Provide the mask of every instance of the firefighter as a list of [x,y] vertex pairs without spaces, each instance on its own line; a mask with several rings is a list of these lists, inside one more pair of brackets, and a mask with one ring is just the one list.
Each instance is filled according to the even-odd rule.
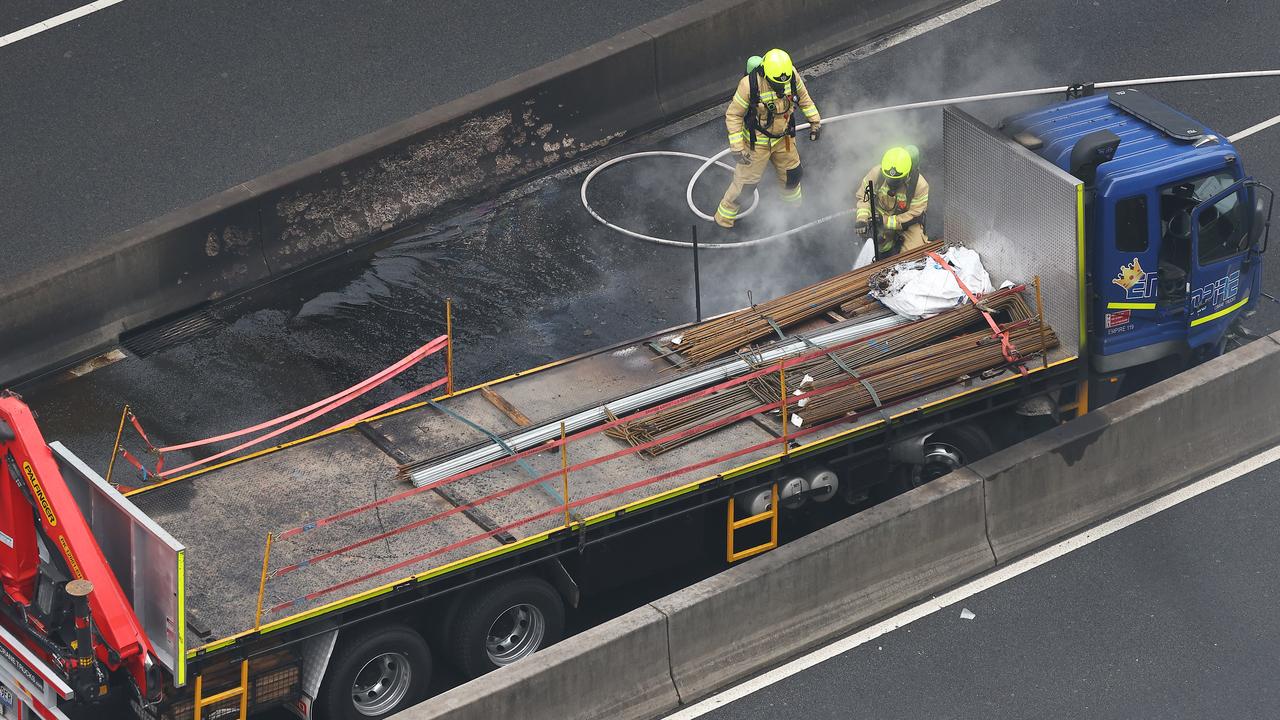
[[[918,169],[918,149],[912,146],[890,148],[883,156],[880,166],[871,168],[857,188],[856,220],[855,231],[860,238],[870,238],[875,225],[879,235],[876,239],[876,258],[884,258],[923,246],[928,241],[923,230],[928,201],[929,185]],[[867,195],[867,185],[871,185],[875,201],[876,223],[872,221],[872,208]]]
[[800,202],[802,167],[795,142],[796,110],[797,106],[810,124],[809,137],[812,142],[819,138],[821,117],[802,79],[796,72],[789,54],[775,47],[762,57],[753,57],[748,61],[747,70],[725,112],[729,143],[737,159],[734,176],[717,209],[715,220],[721,227],[732,228],[740,210],[738,199],[744,190],[751,190],[761,179],[767,165],[771,161],[783,190],[783,199],[789,202]]

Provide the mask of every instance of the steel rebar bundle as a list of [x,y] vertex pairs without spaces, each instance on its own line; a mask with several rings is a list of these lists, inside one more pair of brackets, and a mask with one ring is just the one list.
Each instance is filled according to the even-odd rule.
[[[1021,296],[1018,287],[994,291],[981,298],[980,307],[966,304],[934,316],[911,323],[880,336],[828,355],[815,358],[788,368],[789,377],[796,378],[789,384],[795,395],[801,393],[800,385],[814,382],[821,383],[835,379],[848,379],[848,374],[841,366],[854,369],[955,336],[985,323],[983,312],[988,312],[1005,324],[1013,324],[1033,318],[1035,313]],[[777,376],[768,375],[753,380],[759,397],[777,398],[780,385]]]
[[[896,356],[865,365],[857,379],[836,376],[806,385],[802,391],[822,393],[810,397],[791,414],[791,423],[798,427],[820,423],[846,415],[876,408],[877,404],[888,405],[897,400],[921,394],[935,387],[953,383],[989,370],[1009,365],[1000,340],[989,329],[969,333]],[[1058,338],[1051,328],[1040,329],[1038,319],[1031,318],[1002,327],[1019,356],[1025,360],[1058,346]],[[823,388],[847,382],[824,393]]]
[[[793,378],[793,385],[825,382],[849,378],[844,368],[856,370],[870,363],[922,347],[985,323],[982,313],[986,311],[1009,323],[1025,321],[1034,314],[1015,288],[992,292],[983,298],[980,308],[967,305],[886,332],[852,346],[788,367],[788,377]],[[611,436],[635,446],[651,442],[663,436],[743,413],[753,408],[777,402],[781,388],[778,376],[769,374],[693,402],[605,431]],[[715,427],[648,448],[643,453],[656,456],[719,429]]]
[[867,295],[869,279],[882,270],[902,262],[918,260],[930,252],[941,252],[942,242],[932,242],[922,247],[809,286],[772,300],[707,321],[684,332],[678,342],[670,344],[684,358],[686,365],[695,366],[725,356],[775,332],[775,328],[786,328]]

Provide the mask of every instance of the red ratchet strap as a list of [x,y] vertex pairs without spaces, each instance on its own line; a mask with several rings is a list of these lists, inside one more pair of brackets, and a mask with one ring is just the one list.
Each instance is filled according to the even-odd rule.
[[149,482],[150,477],[153,473],[146,468],[141,462],[126,449],[120,447],[120,456],[126,461],[137,469],[141,474],[143,482]]
[[[246,435],[276,426],[344,398],[350,395],[357,396],[397,375],[426,357],[442,349],[447,345],[448,337],[443,335],[432,340],[399,361],[373,376],[329,397],[274,419],[232,432],[213,437],[160,448],[151,448],[159,452],[164,453],[208,445]],[[135,421],[135,426],[142,435],[141,429]]]
[[416,390],[410,392],[333,426],[323,431],[327,433],[342,428],[351,426],[369,418],[380,414],[403,403],[436,389],[447,383],[448,377],[443,377]]
[[169,448],[158,449],[152,444],[149,438],[134,414],[131,411],[128,416],[129,421],[151,452],[162,452]]
[[208,464],[256,445],[310,422],[350,402],[416,363],[423,358],[443,348],[447,343],[447,336],[440,336],[389,368],[362,382],[326,399],[253,428],[234,432],[206,440],[160,449],[161,452],[179,447],[191,447],[243,435],[253,430],[276,425],[287,419],[297,418],[275,429],[228,449],[173,469],[156,473],[159,477],[168,478],[194,468]]
[[[416,564],[454,551],[504,532],[562,513],[563,506],[546,509],[536,514],[518,519],[502,526],[455,542],[447,546],[438,548],[316,591],[295,599],[276,604],[266,611],[271,615],[315,600],[340,590],[398,570],[404,570]],[[568,503],[571,509],[580,508],[603,500],[758,451],[764,450],[779,443],[779,437],[771,439],[687,466],[614,488]],[[849,421],[850,417],[841,417],[789,435],[794,438],[810,435]],[[457,512],[472,507],[481,503],[482,499],[450,509]],[[441,515],[451,513],[445,510]]]
[[[526,449],[445,478],[372,501],[290,529],[276,535],[276,539],[282,539],[306,531],[311,530],[430,491],[439,486],[456,482],[559,447],[607,430],[710,395],[716,392],[777,372],[778,362],[760,369],[729,379],[705,388],[578,432],[562,441],[558,439]],[[890,328],[779,362],[788,367],[856,345],[870,342],[898,328]]]
[[1000,327],[991,314],[980,305],[978,297],[966,286],[950,263],[936,253],[930,251],[927,255],[952,275],[958,286],[980,312],[993,331],[992,337],[1000,339],[1002,353],[1007,362],[1015,364],[1021,374],[1027,375],[1026,368],[1019,364],[1022,358],[1017,349],[1009,338],[1007,330]]

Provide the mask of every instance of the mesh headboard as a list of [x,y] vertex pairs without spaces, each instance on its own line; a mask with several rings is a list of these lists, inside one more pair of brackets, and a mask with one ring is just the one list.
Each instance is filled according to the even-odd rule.
[[995,285],[1007,280],[1031,286],[1034,276],[1040,275],[1045,317],[1063,344],[1051,357],[1083,356],[1083,198],[1081,181],[990,128],[972,116],[954,107],[945,107],[943,117],[946,198],[944,220],[946,239],[977,250]]

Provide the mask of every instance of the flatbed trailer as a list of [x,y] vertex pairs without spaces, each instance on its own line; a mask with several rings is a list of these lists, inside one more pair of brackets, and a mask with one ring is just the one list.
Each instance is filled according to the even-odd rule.
[[[1059,342],[1044,354],[955,377],[926,391],[828,421],[794,424],[786,371],[803,360],[859,343],[873,343],[895,323],[880,318],[814,320],[740,356],[749,367],[672,398],[634,405],[636,396],[694,372],[674,365],[669,342],[680,328],[536,368],[119,495],[65,447],[51,445],[93,530],[167,673],[160,703],[135,703],[139,716],[171,718],[233,717],[284,704],[304,718],[382,717],[425,696],[434,660],[446,659],[468,677],[519,659],[562,636],[566,607],[577,607],[585,589],[670,568],[691,556],[713,556],[731,563],[774,548],[791,525],[821,524],[847,514],[877,488],[914,486],[1029,433],[1028,414],[1062,419],[1085,413],[1101,387],[1114,391],[1120,375],[1090,373],[1088,339],[1101,292],[1090,284],[1086,251],[1086,181],[1108,157],[1091,151],[1092,169],[1067,171],[1033,151],[1026,136],[1016,142],[956,108],[944,110],[944,137],[947,240],[977,250],[994,284],[1017,284]],[[777,374],[781,395],[689,432],[685,442],[654,457],[602,430],[757,378]],[[1204,334],[1244,302],[1223,296],[1233,310],[1188,305],[1189,324],[1215,348],[1223,343]],[[1253,263],[1267,241],[1250,230],[1240,262]],[[1199,143],[1178,151],[1219,159]],[[0,683],[22,683],[0,662]],[[1222,204],[1221,194],[1198,202]]]
[[[725,513],[729,501],[798,473],[835,472],[848,499],[858,499],[885,477],[872,469],[931,434],[966,422],[981,425],[1033,397],[1075,397],[1081,378],[1079,229],[1076,225],[1079,181],[1042,163],[1019,180],[1042,183],[1056,194],[1009,235],[977,234],[950,238],[979,251],[994,282],[1041,283],[1046,322],[1065,340],[1047,356],[990,378],[974,376],[871,412],[811,428],[786,428],[777,407],[734,420],[654,458],[637,451],[533,485],[562,466],[555,447],[433,488],[416,489],[405,481],[405,467],[430,458],[447,458],[502,437],[620,399],[677,377],[670,359],[657,349],[681,331],[677,329],[544,366],[362,422],[131,492],[127,499],[184,545],[188,676],[217,672],[224,680],[201,689],[206,696],[239,683],[226,666],[248,658],[250,679],[259,660],[294,647],[297,660],[316,662],[333,648],[335,631],[389,617],[418,626],[424,617],[451,618],[458,613],[456,599],[529,572],[546,580],[572,605],[596,562],[597,550],[652,527],[682,522],[698,528],[661,552],[703,553],[709,537],[719,540],[715,552],[736,558],[777,544],[768,522],[735,531]],[[601,432],[570,434],[566,446],[569,465],[623,451],[627,445]],[[987,143],[1017,150],[960,113],[948,114],[949,143]],[[295,705],[305,716],[322,695],[319,672],[296,673]],[[817,320],[788,334],[813,337],[860,321]],[[170,704],[166,716],[189,718],[194,697]],[[1041,241],[1016,248],[1006,246],[1022,233],[1035,233]],[[424,631],[446,645],[453,642],[447,628]],[[949,172],[947,182],[961,192],[966,179]],[[204,712],[234,707],[239,698],[231,697]],[[457,652],[432,646],[437,657]]]

